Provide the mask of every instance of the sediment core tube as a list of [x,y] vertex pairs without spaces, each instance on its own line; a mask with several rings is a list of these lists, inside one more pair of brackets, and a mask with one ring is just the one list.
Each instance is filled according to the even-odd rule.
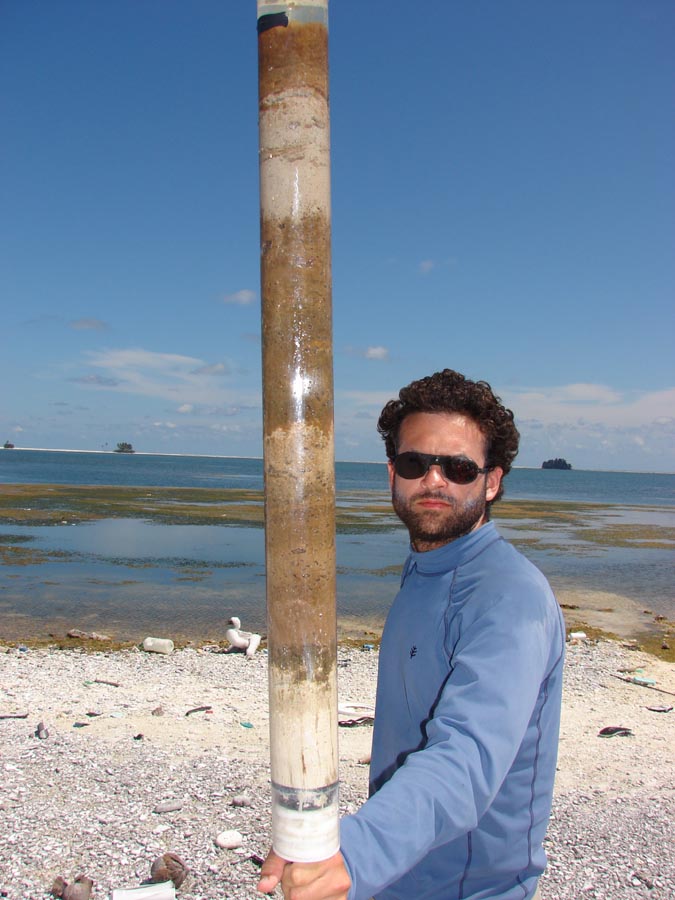
[[273,847],[280,856],[295,861],[316,861],[331,856],[339,847],[337,713],[337,641],[335,587],[335,511],[331,284],[330,139],[328,93],[328,0],[283,3],[258,0],[259,126],[260,172],[264,470]]

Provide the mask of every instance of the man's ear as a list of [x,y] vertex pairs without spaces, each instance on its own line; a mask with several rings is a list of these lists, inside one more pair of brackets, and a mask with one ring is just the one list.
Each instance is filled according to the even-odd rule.
[[390,490],[394,491],[393,490],[394,481],[395,473],[393,461],[389,460],[387,464],[389,479]]
[[486,481],[486,498],[487,502],[491,502],[499,491],[499,489],[503,475],[503,469],[500,467],[494,467],[488,471]]

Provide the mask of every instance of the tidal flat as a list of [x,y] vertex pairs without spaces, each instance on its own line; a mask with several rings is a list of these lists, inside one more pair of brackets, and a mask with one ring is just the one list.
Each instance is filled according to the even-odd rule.
[[[264,630],[264,500],[262,491],[244,489],[22,484],[7,484],[0,494],[0,638],[25,640],[57,634],[75,627],[107,632],[121,640],[133,640],[154,626],[182,640],[218,639],[230,614],[238,615],[253,629]],[[667,507],[535,500],[505,500],[494,506],[494,517],[503,534],[544,571],[556,591],[570,628],[593,629],[624,638],[633,638],[673,660],[675,605],[671,578],[675,553],[675,510]],[[339,491],[336,500],[338,612],[341,634],[357,638],[377,636],[397,587],[401,565],[407,551],[407,534],[392,510],[386,491]]]

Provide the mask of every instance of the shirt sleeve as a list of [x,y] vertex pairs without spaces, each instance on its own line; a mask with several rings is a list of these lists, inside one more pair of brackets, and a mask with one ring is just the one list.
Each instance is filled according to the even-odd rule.
[[422,749],[410,754],[388,782],[369,799],[357,813],[341,820],[341,848],[352,882],[348,900],[367,900],[413,868],[428,852],[471,831],[489,807],[515,759],[537,703],[541,684],[545,677],[557,619],[547,613],[547,597],[532,597],[529,603],[502,595],[462,633],[452,654],[451,671],[427,727],[427,741]]

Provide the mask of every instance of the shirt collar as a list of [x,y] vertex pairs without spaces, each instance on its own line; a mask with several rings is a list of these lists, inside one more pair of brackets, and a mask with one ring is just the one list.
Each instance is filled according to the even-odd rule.
[[418,552],[411,548],[410,555],[410,561],[415,564],[418,571],[428,574],[444,572],[466,562],[485,549],[490,543],[501,539],[494,523],[490,521],[465,535],[439,548],[424,552]]

